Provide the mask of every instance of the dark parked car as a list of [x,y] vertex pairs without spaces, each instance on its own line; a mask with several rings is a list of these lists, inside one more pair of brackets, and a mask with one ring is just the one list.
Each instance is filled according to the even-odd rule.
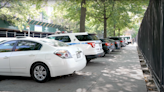
[[113,40],[115,45],[116,50],[117,49],[120,49],[121,48],[121,44],[119,40],[115,40],[108,38],[109,40]]
[[116,49],[115,43],[115,40],[110,39],[106,39],[111,43],[111,48],[110,46],[112,52],[113,51]]
[[105,39],[100,39],[102,42],[102,46],[104,51],[104,55],[103,56],[105,56],[105,54],[109,53],[111,50],[111,42],[110,44],[109,40]]
[[126,45],[124,39],[121,37],[109,37],[109,39],[111,39],[119,41],[121,43],[121,47],[125,47]]

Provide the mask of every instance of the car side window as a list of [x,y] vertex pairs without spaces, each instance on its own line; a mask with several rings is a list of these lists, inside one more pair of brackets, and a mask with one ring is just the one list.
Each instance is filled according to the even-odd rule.
[[19,41],[15,49],[15,51],[25,51],[36,50],[40,50],[40,49],[42,45],[39,43],[31,41],[22,40],[20,41]]
[[16,42],[17,41],[10,41],[0,44],[0,53],[3,52],[11,52]]
[[55,37],[51,37],[53,36],[49,37],[46,38],[50,39],[55,39]]
[[71,42],[70,38],[68,37],[70,36],[56,36],[55,39],[56,40],[63,42]]

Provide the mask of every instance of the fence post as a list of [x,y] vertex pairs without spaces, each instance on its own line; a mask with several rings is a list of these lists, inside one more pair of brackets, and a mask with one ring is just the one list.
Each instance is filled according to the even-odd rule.
[[160,77],[161,81],[161,84],[160,82],[161,88],[161,92],[164,92],[164,27],[163,29],[164,25],[164,22],[163,24],[164,20],[164,0],[161,0],[161,15],[162,19],[160,33],[161,33],[160,38],[160,44],[161,42],[160,51],[161,51],[160,54],[160,61],[161,65],[160,63],[161,77],[160,75],[161,79]]

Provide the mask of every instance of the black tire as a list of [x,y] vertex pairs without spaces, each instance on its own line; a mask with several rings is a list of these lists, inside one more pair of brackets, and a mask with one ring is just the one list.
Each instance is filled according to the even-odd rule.
[[101,57],[105,57],[106,54],[105,51]]
[[89,63],[91,60],[92,59],[87,59],[87,63]]
[[[43,83],[49,80],[50,78],[50,73],[49,69],[45,64],[41,63],[37,63],[33,65],[31,69],[31,77],[37,82]],[[39,79],[40,76],[41,78],[41,75],[43,78],[44,79]],[[36,72],[37,68],[39,68],[39,69],[38,73],[37,70]],[[42,70],[40,70],[42,66],[43,69],[43,70]],[[44,73],[46,72],[46,74],[44,74],[43,74],[43,71],[45,72]],[[45,75],[46,76],[44,76],[42,75]],[[35,74],[34,72],[35,70]],[[40,73],[42,72],[42,74]],[[38,74],[39,73],[41,74]],[[38,77],[39,78],[37,78],[37,77]]]

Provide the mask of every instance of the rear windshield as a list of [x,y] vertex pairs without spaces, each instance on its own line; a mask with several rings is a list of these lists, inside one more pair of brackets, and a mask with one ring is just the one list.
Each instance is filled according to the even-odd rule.
[[103,42],[105,42],[105,40],[103,39],[99,39]]
[[46,43],[50,45],[52,45],[56,47],[59,47],[70,46],[66,44],[65,43],[53,40],[39,40]]
[[99,39],[103,42],[109,42],[109,40],[107,39]]
[[111,42],[107,39],[105,39],[106,42]]
[[121,38],[108,38],[110,39],[117,40],[121,40]]
[[107,39],[110,41],[115,41],[112,39]]
[[71,42],[71,38],[70,40],[69,36],[52,36],[50,37],[46,37],[49,39],[53,39],[63,42]]
[[128,39],[130,39],[130,37],[125,37]]
[[86,41],[95,40],[99,40],[97,36],[94,34],[89,34],[87,35],[76,35],[76,38],[80,41]]

